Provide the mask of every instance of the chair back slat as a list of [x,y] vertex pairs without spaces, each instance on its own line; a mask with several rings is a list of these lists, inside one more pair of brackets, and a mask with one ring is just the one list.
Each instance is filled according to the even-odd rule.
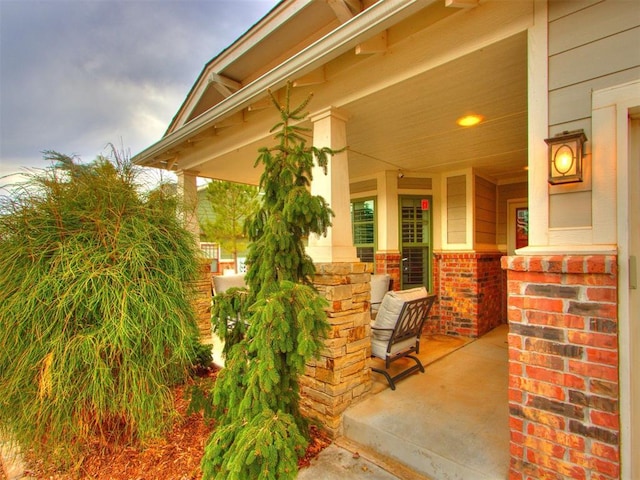
[[404,305],[401,311],[396,325],[389,341],[389,348],[393,345],[409,338],[415,337],[419,338],[421,334],[424,323],[428,317],[430,311],[436,297],[435,295],[430,295],[426,297],[408,301]]

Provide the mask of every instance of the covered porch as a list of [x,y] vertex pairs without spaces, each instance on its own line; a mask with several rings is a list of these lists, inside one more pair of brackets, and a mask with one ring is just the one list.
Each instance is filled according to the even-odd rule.
[[382,377],[374,374],[371,396],[344,412],[343,436],[336,440],[337,447],[326,451],[307,469],[301,471],[298,478],[302,480],[316,478],[322,471],[322,478],[346,480],[369,477],[375,471],[383,478],[409,478],[417,480],[422,478],[473,479],[507,479],[510,459],[509,448],[508,368],[507,325],[501,325],[479,339],[472,339],[440,335],[423,335],[420,357],[425,366],[425,373],[416,373],[401,381],[395,391],[390,390]]
[[[637,414],[638,380],[630,367],[638,357],[634,341],[639,334],[629,321],[638,297],[629,277],[632,253],[637,251],[637,209],[633,208],[638,176],[632,166],[638,150],[638,59],[630,53],[640,31],[633,2],[592,2],[435,0],[335,1],[285,0],[240,40],[208,63],[162,139],[134,158],[138,164],[176,171],[188,206],[196,194],[197,176],[255,184],[261,172],[252,169],[258,148],[274,144],[268,132],[279,119],[266,98],[266,89],[279,93],[288,82],[294,86],[293,104],[315,94],[302,125],[309,127],[309,144],[341,150],[331,160],[327,174],[315,173],[311,189],[325,198],[336,215],[327,237],[309,239],[308,253],[317,265],[316,284],[330,302],[328,314],[332,330],[321,358],[308,366],[304,406],[335,435],[342,433],[342,414],[369,394],[373,386],[369,369],[369,276],[374,273],[390,273],[397,289],[422,284],[438,296],[433,332],[480,338],[509,318],[511,445],[512,478],[566,476],[614,478],[639,469],[631,454],[639,433],[631,420]],[[587,136],[582,183],[550,184],[546,138],[578,128]],[[483,117],[475,127],[462,127],[455,121],[470,112]],[[528,244],[519,242],[518,231],[526,231]],[[620,221],[628,213],[635,223]]]

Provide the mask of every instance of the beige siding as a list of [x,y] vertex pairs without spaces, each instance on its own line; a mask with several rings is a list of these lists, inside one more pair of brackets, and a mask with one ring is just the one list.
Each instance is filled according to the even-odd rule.
[[591,226],[592,220],[592,198],[590,190],[589,191],[577,192],[565,195],[552,195],[550,198],[550,207],[549,226],[552,228],[559,228],[586,227]]
[[[637,0],[578,1],[574,0],[561,7],[559,2],[550,2],[549,15],[550,20],[549,31],[550,44],[549,53],[553,55],[596,41],[615,32],[622,32],[637,27],[640,15],[637,3],[634,11],[628,7]],[[583,28],[586,26],[598,24],[598,28]]]
[[496,244],[496,185],[481,177],[475,177],[475,242],[478,244]]
[[466,243],[466,210],[467,206],[466,191],[466,175],[460,175],[447,178],[447,242],[451,244],[462,243]]
[[[557,90],[549,92],[549,103],[551,108],[549,112],[549,124],[551,128],[578,119],[582,119],[589,118],[591,114],[591,102],[584,99],[590,99],[592,91],[599,90],[614,85],[626,83],[640,78],[640,66],[611,74],[601,78],[595,78],[585,82],[567,86]],[[579,128],[585,128],[585,132],[591,126],[588,124],[581,124]]]
[[374,179],[351,183],[350,186],[350,193],[355,194],[364,192],[368,192],[377,190],[377,181],[374,177]]
[[[569,2],[551,0],[549,7],[549,136],[565,130],[584,129],[588,140],[586,146],[586,167],[588,171],[591,160],[591,95],[593,91],[631,81],[640,78],[640,9],[637,2],[622,0],[578,0]],[[581,185],[550,187],[549,224],[551,228],[587,227],[591,225],[590,181],[588,175],[585,182]],[[571,212],[570,216],[563,212]]]
[[508,184],[498,186],[497,191],[497,223],[496,230],[497,244],[502,245],[507,245],[507,232],[508,216],[507,204],[508,200],[526,198],[528,197],[528,186],[526,181],[521,183]]
[[432,178],[416,177],[405,177],[407,176],[398,179],[397,185],[398,189],[404,189],[427,190],[432,190]]
[[598,41],[584,45],[550,56],[549,63],[549,87],[551,91],[561,88],[637,67],[640,65],[640,50],[637,46],[640,39],[640,26],[602,39]]

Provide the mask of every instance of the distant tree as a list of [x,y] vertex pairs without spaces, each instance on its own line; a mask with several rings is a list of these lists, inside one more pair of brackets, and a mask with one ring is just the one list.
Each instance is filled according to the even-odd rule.
[[207,185],[206,196],[213,212],[214,221],[206,220],[200,224],[207,238],[219,243],[222,248],[232,253],[235,271],[238,272],[238,252],[246,249],[248,239],[244,231],[245,220],[259,208],[258,196],[259,191],[257,186],[218,180],[213,180]]
[[[282,119],[272,130],[280,144],[272,148],[262,148],[256,163],[265,167],[259,184],[264,194],[260,209],[248,221],[248,231],[252,242],[249,247],[247,280],[249,289],[243,293],[249,306],[243,309],[239,325],[248,324],[246,334],[236,338],[226,356],[226,368],[221,371],[214,387],[214,402],[218,419],[216,429],[205,449],[202,465],[204,478],[220,480],[283,480],[297,477],[297,461],[305,452],[308,434],[307,424],[299,410],[299,377],[303,374],[306,362],[319,354],[329,327],[326,317],[327,300],[316,291],[312,283],[315,272],[313,261],[305,252],[304,242],[310,233],[325,234],[330,222],[332,213],[323,197],[312,195],[309,190],[314,162],[326,169],[330,149],[306,146],[301,126],[293,125],[306,117],[305,109],[309,99],[293,110],[289,104],[289,84],[284,106],[270,96]],[[223,324],[234,304],[232,293],[212,308],[214,320],[221,317]]]

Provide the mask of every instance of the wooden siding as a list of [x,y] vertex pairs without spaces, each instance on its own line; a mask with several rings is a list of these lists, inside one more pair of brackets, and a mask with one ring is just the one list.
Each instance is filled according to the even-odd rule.
[[350,193],[353,194],[375,191],[377,190],[377,181],[374,177],[374,179],[356,182],[350,184]]
[[432,190],[432,178],[418,177],[405,177],[398,179],[397,188],[400,189],[427,190]]
[[[571,2],[549,2],[549,89],[550,93],[549,106],[550,126],[572,122],[591,116],[591,91],[637,79],[640,71],[640,9],[632,2],[617,0],[598,2],[584,0]],[[599,25],[597,29],[590,27],[595,24]]]
[[459,175],[447,178],[447,243],[451,244],[466,243],[466,213],[467,209],[466,186],[466,175]]
[[496,244],[496,201],[497,197],[495,184],[481,177],[475,176],[475,244]]
[[587,137],[585,165],[586,173],[585,183],[566,186],[550,186],[549,223],[550,228],[566,228],[589,227],[591,223],[591,184],[589,172],[591,161],[591,96],[593,91],[628,82],[640,78],[640,10],[637,3],[621,0],[578,0],[570,2],[549,1],[549,137],[564,130],[584,129]]

